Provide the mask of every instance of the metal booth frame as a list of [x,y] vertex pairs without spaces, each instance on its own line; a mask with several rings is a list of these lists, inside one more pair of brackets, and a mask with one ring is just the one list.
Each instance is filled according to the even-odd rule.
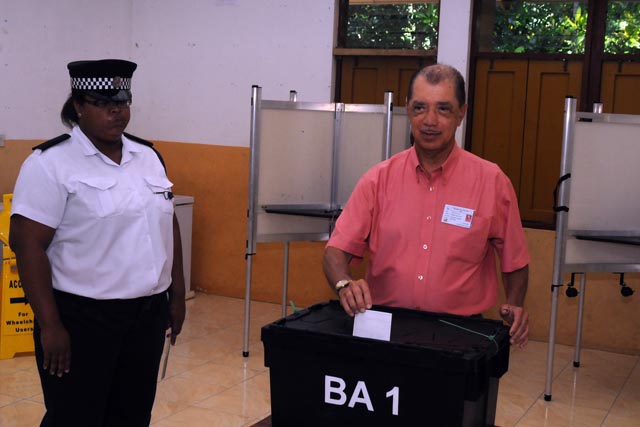
[[[621,162],[629,162],[639,157],[615,151],[609,144],[614,141],[624,150],[640,152],[640,140],[636,139],[640,132],[640,116],[601,113],[601,104],[595,104],[593,113],[576,112],[576,98],[567,97],[565,103],[560,179],[554,192],[556,217],[556,232],[551,291],[552,295],[546,377],[544,399],[550,402],[552,394],[553,369],[559,288],[563,286],[564,275],[569,273],[581,275],[581,289],[579,301],[574,353],[574,368],[579,366],[587,272],[610,272],[615,273],[640,272],[640,219],[640,215],[640,205],[633,205],[625,209],[616,209],[612,202],[616,199],[622,203],[637,203],[632,194],[618,193],[620,185],[610,185],[611,191],[598,191],[586,184],[588,172],[595,170],[595,164],[601,167],[605,164],[622,167]],[[623,218],[617,219],[601,213],[598,209],[605,209],[607,214],[614,211]],[[610,181],[620,174],[614,173],[607,177],[600,177],[600,181]],[[621,133],[622,138],[615,138],[614,131]],[[627,135],[637,135],[633,142]],[[605,145],[602,140],[603,136],[607,138]],[[611,130],[605,132],[605,125]]]
[[[359,104],[299,102],[295,91],[290,91],[290,99],[286,101],[262,100],[262,87],[254,85],[252,89],[250,130],[249,193],[247,219],[246,263],[243,336],[243,357],[249,357],[249,340],[251,307],[252,258],[256,255],[258,242],[284,242],[284,252],[282,306],[282,316],[286,317],[287,307],[289,248],[290,241],[321,241],[328,240],[334,224],[355,184],[354,180],[374,164],[409,146],[409,127],[405,108],[393,109],[393,94],[386,91],[383,104]],[[321,119],[331,123],[332,129],[321,130],[331,137],[330,154],[319,160],[331,163],[330,167],[329,188],[323,188],[321,200],[308,199],[296,194],[292,202],[281,200],[271,201],[262,199],[261,186],[273,186],[274,182],[266,182],[261,165],[267,155],[272,155],[263,146],[266,138],[264,131],[266,122],[265,113],[302,114],[319,112],[327,117]],[[351,169],[349,173],[358,173],[345,180],[343,176],[348,157],[341,151],[348,148],[347,140],[353,142],[353,138],[343,135],[347,120],[353,114],[382,116],[383,120],[380,136],[381,146],[361,153],[371,162],[361,171],[363,165]],[[288,136],[294,139],[306,131],[297,127],[298,134]],[[275,223],[276,232],[264,231]],[[291,126],[303,126],[295,120],[290,120]],[[317,183],[312,176],[309,186],[313,186]],[[362,129],[364,133],[378,130]],[[289,185],[283,181],[282,185]]]

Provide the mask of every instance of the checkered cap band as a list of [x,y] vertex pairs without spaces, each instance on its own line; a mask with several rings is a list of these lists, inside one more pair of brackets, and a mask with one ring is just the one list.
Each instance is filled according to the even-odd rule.
[[78,90],[131,90],[131,78],[111,77],[91,77],[75,78],[71,77],[71,88]]

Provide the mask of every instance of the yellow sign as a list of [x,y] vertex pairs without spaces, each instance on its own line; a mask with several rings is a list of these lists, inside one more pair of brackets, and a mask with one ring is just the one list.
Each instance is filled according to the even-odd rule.
[[3,260],[2,318],[2,338],[8,335],[31,334],[33,331],[33,313],[23,291],[21,282],[18,276],[15,264],[15,260]]
[[25,296],[18,273],[15,255],[8,246],[9,226],[9,218],[11,199],[11,195],[3,195],[2,211],[0,211],[0,247],[2,251],[2,263],[0,273],[0,359],[12,358],[17,353],[34,351],[34,345],[32,336],[34,325],[34,314]]
[[[10,210],[12,198],[12,194],[4,194],[2,198],[2,202],[0,204],[0,244],[3,244],[8,247],[9,242]],[[5,258],[3,250],[3,259]]]

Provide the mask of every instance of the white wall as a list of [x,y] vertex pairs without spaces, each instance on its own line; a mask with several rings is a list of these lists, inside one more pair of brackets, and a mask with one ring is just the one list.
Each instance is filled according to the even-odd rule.
[[59,120],[59,112],[70,91],[70,82],[66,64],[76,59],[92,59],[115,57],[126,59],[130,58],[131,23],[130,0],[91,1],[87,0],[57,0],[53,1],[31,0],[0,0],[0,134],[4,134],[6,139],[47,139],[58,135],[66,130]]
[[[54,0],[0,0],[0,132],[8,139],[48,139],[66,131],[59,119],[59,111],[69,93],[68,62],[79,59],[120,58],[133,60],[139,64],[133,80],[134,105],[128,131],[145,138],[233,146],[248,146],[251,85],[261,85],[264,99],[287,100],[291,89],[297,90],[299,101],[332,102],[334,23],[336,0]],[[467,77],[471,0],[447,0],[441,2],[438,60],[455,66]],[[457,141],[463,142],[460,129]]]
[[133,80],[134,103],[129,131],[145,138],[248,147],[251,87],[254,83],[263,86],[263,99],[288,99],[290,89],[298,90],[300,101],[330,102],[332,97],[334,10],[335,0],[163,0],[19,0],[0,0],[0,132],[8,139],[47,139],[66,131],[59,121],[59,111],[69,92],[69,80],[66,64],[72,60],[114,57],[133,60],[139,64]]
[[[440,0],[440,8],[438,38],[438,62],[450,65],[458,69],[465,79],[468,94],[469,59],[470,57],[470,42],[472,27],[472,12],[473,0]],[[456,135],[456,141],[461,147],[464,143],[464,132],[466,125],[466,118],[457,130]]]
[[170,0],[138,0],[133,3],[133,31],[134,57],[141,63],[136,83],[137,98],[145,108],[136,113],[135,129],[140,128],[148,138],[237,146],[249,146],[249,132],[251,85],[261,85],[263,99],[287,100],[291,89],[297,90],[302,101],[331,102],[334,17],[333,0],[193,0],[186,2]]

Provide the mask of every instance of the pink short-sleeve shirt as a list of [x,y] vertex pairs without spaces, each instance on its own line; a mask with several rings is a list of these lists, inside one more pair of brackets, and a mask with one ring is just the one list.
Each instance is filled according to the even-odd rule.
[[374,304],[404,307],[427,311],[467,315],[481,313],[497,303],[498,280],[494,253],[498,255],[502,272],[512,272],[529,264],[529,256],[514,190],[508,177],[495,165],[455,146],[446,162],[428,177],[421,168],[414,148],[408,149],[373,167],[360,179],[336,224],[328,245],[352,254],[356,262],[369,252],[369,262],[366,274]]

